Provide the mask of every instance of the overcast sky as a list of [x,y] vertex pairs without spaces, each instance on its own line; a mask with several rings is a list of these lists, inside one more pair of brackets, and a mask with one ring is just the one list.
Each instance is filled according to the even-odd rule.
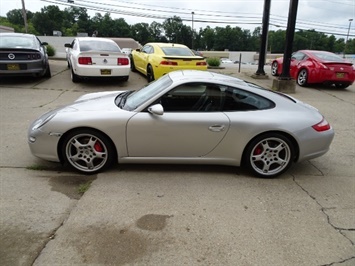
[[[124,18],[127,23],[132,25],[136,23],[143,22],[150,23],[154,21],[161,23],[166,19],[175,15],[183,19],[186,25],[192,26],[192,19],[194,29],[204,28],[208,26],[213,27],[219,26],[224,27],[227,25],[253,30],[256,26],[261,26],[265,0],[160,0],[126,0],[122,1],[118,0],[74,0],[74,4],[68,4],[66,0],[24,0],[26,9],[32,12],[38,12],[44,7],[50,5],[57,5],[62,10],[70,5],[86,7],[91,18],[99,12],[103,15],[107,12],[111,12],[111,19]],[[318,31],[335,35],[338,37],[346,38],[349,27],[349,19],[354,19],[351,23],[349,38],[355,38],[355,4],[355,0],[299,0],[297,14],[297,21],[296,28],[303,29],[314,29]],[[270,30],[284,29],[286,28],[289,11],[290,0],[271,0],[270,19]],[[22,8],[22,0],[0,0],[0,15],[4,17],[9,10]]]

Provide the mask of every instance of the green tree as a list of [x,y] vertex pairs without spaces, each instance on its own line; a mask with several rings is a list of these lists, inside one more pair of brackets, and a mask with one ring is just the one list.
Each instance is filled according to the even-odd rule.
[[131,35],[132,29],[131,31],[132,26],[129,25],[123,18],[119,18],[114,20],[114,28],[115,30],[112,36],[113,37],[131,37]]
[[149,28],[149,24],[147,23],[137,23],[132,26],[131,29],[132,38],[134,39],[143,45],[146,43],[151,41],[150,36]]
[[201,30],[200,31],[199,36],[201,36],[200,39],[200,48],[204,50],[213,50],[214,48],[215,36],[216,34],[214,29],[210,28],[210,26],[207,26],[205,29]]
[[166,36],[169,42],[178,43],[182,41],[181,30],[183,26],[183,24],[181,18],[177,16],[174,16],[174,17],[166,19],[163,23],[163,28],[165,32],[165,36]]
[[[24,20],[22,12],[22,9],[13,9],[6,13],[7,18],[10,23],[19,25],[24,24]],[[31,11],[27,10],[26,9],[26,14],[27,20],[31,20],[34,14]]]
[[56,30],[61,30],[62,28],[63,17],[63,13],[59,8],[58,6],[50,5],[41,9],[41,12],[36,12],[33,17],[32,20],[33,25],[40,34],[47,35],[53,35],[53,31]]

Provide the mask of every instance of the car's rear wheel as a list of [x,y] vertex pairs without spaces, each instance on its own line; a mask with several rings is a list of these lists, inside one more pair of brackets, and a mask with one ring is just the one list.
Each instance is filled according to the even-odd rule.
[[308,83],[308,71],[305,69],[301,69],[298,74],[297,79],[297,84],[300,86],[306,86]]
[[271,72],[272,76],[277,76],[278,74],[277,70],[278,72],[278,62],[274,61],[276,62],[273,62],[271,68]]
[[150,82],[154,81],[155,77],[154,79],[154,74],[153,69],[151,65],[148,65],[147,68],[147,78],[148,82]]
[[115,151],[112,144],[106,136],[99,132],[94,130],[88,129],[80,129],[72,132],[67,135],[62,143],[62,153],[64,160],[77,170],[83,173],[89,174],[93,174],[98,172],[108,167],[113,163],[115,156]]
[[336,84],[335,85],[336,88],[344,89],[348,87],[349,86],[351,85],[347,83],[341,83],[339,84],[340,83]]
[[72,82],[76,83],[79,82],[79,78],[78,75],[75,74],[72,68],[71,70],[71,78]]
[[252,173],[260,177],[267,178],[272,178],[277,176],[281,174],[287,170],[292,164],[294,157],[294,147],[291,141],[286,137],[280,134],[276,133],[268,133],[258,137],[251,141],[246,150],[245,162],[247,167],[252,171]]

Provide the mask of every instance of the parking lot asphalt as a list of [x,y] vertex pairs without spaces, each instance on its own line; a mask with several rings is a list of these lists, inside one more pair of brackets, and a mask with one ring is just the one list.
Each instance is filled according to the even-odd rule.
[[[46,111],[70,102],[85,93],[105,90],[138,89],[146,84],[145,78],[137,73],[131,73],[129,82],[93,80],[76,84],[72,83],[65,61],[51,60],[52,79],[0,79],[0,123],[1,127],[0,188],[0,265],[320,265],[348,266],[355,264],[355,85],[343,90],[318,86],[307,88],[296,87],[296,92],[293,96],[318,108],[335,129],[335,137],[329,152],[322,157],[294,165],[288,172],[275,179],[263,179],[252,177],[241,168],[220,166],[150,165],[118,165],[109,171],[93,176],[81,175],[59,164],[46,162],[31,156],[26,138],[28,125],[39,115]],[[257,66],[242,66],[240,74],[236,65],[214,71],[236,76],[270,89],[273,79],[252,79]]]

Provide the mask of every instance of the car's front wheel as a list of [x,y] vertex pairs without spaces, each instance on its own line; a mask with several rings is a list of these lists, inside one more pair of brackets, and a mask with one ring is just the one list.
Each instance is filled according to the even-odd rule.
[[115,156],[115,151],[112,144],[106,136],[99,132],[94,130],[88,129],[80,129],[72,132],[67,135],[62,143],[62,153],[64,160],[77,170],[83,173],[89,174],[93,174],[98,172],[108,167],[113,163]]
[[278,72],[278,62],[274,61],[276,62],[273,62],[271,68],[271,72],[272,76],[277,76],[278,74],[277,70]]
[[136,72],[137,71],[135,65],[132,54],[130,57],[131,69],[132,72]]
[[49,78],[51,77],[51,72],[49,64],[46,69],[46,71],[44,75],[44,77]]
[[308,83],[308,71],[305,69],[301,69],[298,74],[297,79],[297,84],[300,86],[306,86]]
[[147,70],[147,81],[150,82],[154,81],[155,80],[154,75],[153,69],[151,65],[148,65]]
[[258,137],[251,141],[246,150],[245,162],[247,167],[256,175],[260,177],[267,178],[272,178],[277,176],[281,174],[287,170],[292,164],[294,157],[294,147],[291,141],[286,137],[280,134],[276,133],[268,133]]

